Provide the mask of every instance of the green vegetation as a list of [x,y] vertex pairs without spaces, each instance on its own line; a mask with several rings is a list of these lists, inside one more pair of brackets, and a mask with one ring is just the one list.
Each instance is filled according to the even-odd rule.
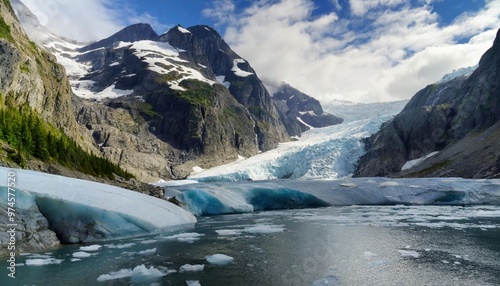
[[206,106],[211,106],[214,104],[216,95],[215,89],[207,83],[191,79],[187,79],[189,80],[184,80],[179,84],[183,87],[187,89],[186,91],[176,91],[176,95],[183,99],[187,102],[193,105],[203,106],[208,107]]
[[131,107],[135,107],[140,113],[148,116],[153,117],[158,115],[159,114],[155,111],[154,110],[152,105],[146,102],[134,102]]
[[271,116],[269,112],[266,110],[258,106],[249,106],[248,108],[249,112],[256,116],[258,118],[263,118],[267,116]]
[[17,149],[16,154],[11,155],[11,159],[20,166],[25,167],[25,157],[33,157],[46,162],[57,162],[67,167],[93,176],[106,177],[110,179],[114,179],[114,174],[130,180],[133,176],[108,160],[89,153],[83,150],[75,141],[53,126],[47,123],[35,112],[27,106],[17,107],[12,103],[8,103],[10,96],[4,107],[0,108],[0,140],[4,141]]
[[24,65],[20,65],[20,69],[22,73],[24,73],[29,74],[30,72],[30,71],[29,67],[28,67]]
[[11,42],[14,42],[14,40],[11,34],[10,27],[5,21],[2,16],[1,18],[0,16],[0,38],[6,39],[7,40]]
[[446,160],[441,162],[440,162],[430,167],[418,172],[417,175],[420,176],[424,177],[432,174],[436,171],[440,169],[442,169],[451,163],[450,160]]

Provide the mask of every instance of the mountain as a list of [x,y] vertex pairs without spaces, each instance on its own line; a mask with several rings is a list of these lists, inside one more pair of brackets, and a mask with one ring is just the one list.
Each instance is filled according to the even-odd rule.
[[80,99],[74,99],[78,122],[87,127],[104,156],[145,178],[177,178],[187,176],[196,165],[209,167],[235,160],[239,155],[248,157],[275,147],[279,142],[286,141],[289,137],[269,94],[250,65],[233,51],[229,47],[215,30],[206,26],[197,26],[186,29],[178,25],[161,36],[156,36],[148,24],[140,24],[127,27],[108,38],[84,47],[76,49],[71,58],[78,64],[87,66],[87,73],[72,83],[74,92],[80,97],[94,100],[99,106]]
[[313,128],[319,128],[342,123],[343,119],[324,112],[320,102],[312,97],[303,93],[287,84],[282,84],[274,94],[273,97],[273,101],[279,112],[281,119],[284,123],[288,133],[292,136],[300,136],[302,132],[304,132]]
[[298,135],[309,128],[305,125],[318,127],[336,123],[339,119],[324,114],[318,102],[311,98],[306,99],[315,111],[297,108],[276,109],[283,101],[273,99],[249,63],[233,51],[218,33],[212,27],[201,25],[185,28],[179,25],[158,36],[149,24],[136,24],[127,27],[105,39],[89,44],[78,43],[52,35],[19,0],[15,0],[16,11],[28,34],[41,46],[55,55],[58,61],[64,65],[73,92],[72,103],[73,113],[88,148],[122,167],[144,182],[166,178],[174,179],[186,177],[197,165],[206,168],[231,162],[242,156],[249,157],[276,147],[278,143],[290,140],[290,135]]
[[[441,176],[453,176],[469,178],[498,178],[500,174],[500,105],[500,91],[497,87],[500,83],[500,30],[493,45],[482,57],[478,66],[473,73],[459,73],[457,78],[448,78],[441,82],[430,85],[418,92],[394,119],[384,124],[378,133],[365,140],[367,153],[359,160],[355,176],[413,176],[418,177]],[[430,154],[430,156],[412,168],[401,170],[406,162],[425,157]]]

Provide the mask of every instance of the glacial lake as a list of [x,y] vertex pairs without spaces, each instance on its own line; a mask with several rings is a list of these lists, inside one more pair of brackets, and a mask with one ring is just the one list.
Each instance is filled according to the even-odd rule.
[[7,262],[0,262],[4,275],[0,280],[2,285],[219,285],[227,286],[262,285],[448,285],[500,285],[500,207],[496,206],[355,206],[261,212],[254,213],[200,217],[195,227],[180,232],[157,234],[145,237],[103,242],[92,245],[68,245],[46,252],[17,255],[16,279],[7,278],[6,271]]

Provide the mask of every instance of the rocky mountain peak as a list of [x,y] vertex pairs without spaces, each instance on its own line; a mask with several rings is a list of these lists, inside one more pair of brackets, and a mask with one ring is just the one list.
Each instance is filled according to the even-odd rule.
[[278,110],[288,132],[292,136],[300,136],[302,132],[309,130],[312,128],[319,128],[342,123],[343,119],[324,112],[319,101],[312,97],[294,88],[287,83],[283,83],[273,95],[273,101]]
[[[500,176],[500,156],[498,152],[500,145],[500,91],[498,87],[500,83],[500,30],[493,45],[481,58],[478,68],[469,76],[460,77],[452,80],[427,86],[416,94],[402,111],[391,121],[384,124],[378,133],[365,140],[367,153],[359,160],[355,176],[420,176],[496,177]],[[424,157],[433,152],[439,153],[410,170],[402,170],[402,166],[408,161]]]
[[79,50],[83,52],[105,47],[106,48],[111,47],[114,43],[119,41],[128,42],[133,42],[137,41],[146,40],[157,41],[159,37],[153,29],[150,24],[142,23],[131,25],[124,28],[118,32],[107,38],[91,44],[84,47]]

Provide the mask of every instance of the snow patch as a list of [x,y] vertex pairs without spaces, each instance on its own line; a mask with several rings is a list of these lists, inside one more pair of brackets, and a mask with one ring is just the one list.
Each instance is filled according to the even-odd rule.
[[402,166],[401,171],[407,170],[412,168],[423,162],[425,160],[439,153],[440,152],[432,152],[427,155],[423,157],[416,159],[408,161]]
[[204,169],[198,166],[196,166],[192,168],[193,170],[193,172],[198,173],[204,171]]
[[314,129],[316,128],[306,123],[301,119],[303,118],[297,117],[296,118],[299,122],[307,127],[312,130],[313,129]]
[[177,26],[177,29],[181,32],[187,34],[191,34],[191,32],[185,28],[181,27],[182,26]]
[[187,280],[186,282],[187,286],[201,286],[200,282],[197,280]]
[[241,70],[238,65],[238,64],[242,63],[246,63],[246,61],[242,59],[234,59],[233,62],[233,66],[231,70],[232,71],[233,71],[236,76],[243,77],[247,77],[251,75],[253,75],[253,73]]
[[226,81],[225,80],[225,76],[223,75],[218,75],[220,76],[216,76],[217,81],[223,85],[228,89],[230,88],[230,82]]

